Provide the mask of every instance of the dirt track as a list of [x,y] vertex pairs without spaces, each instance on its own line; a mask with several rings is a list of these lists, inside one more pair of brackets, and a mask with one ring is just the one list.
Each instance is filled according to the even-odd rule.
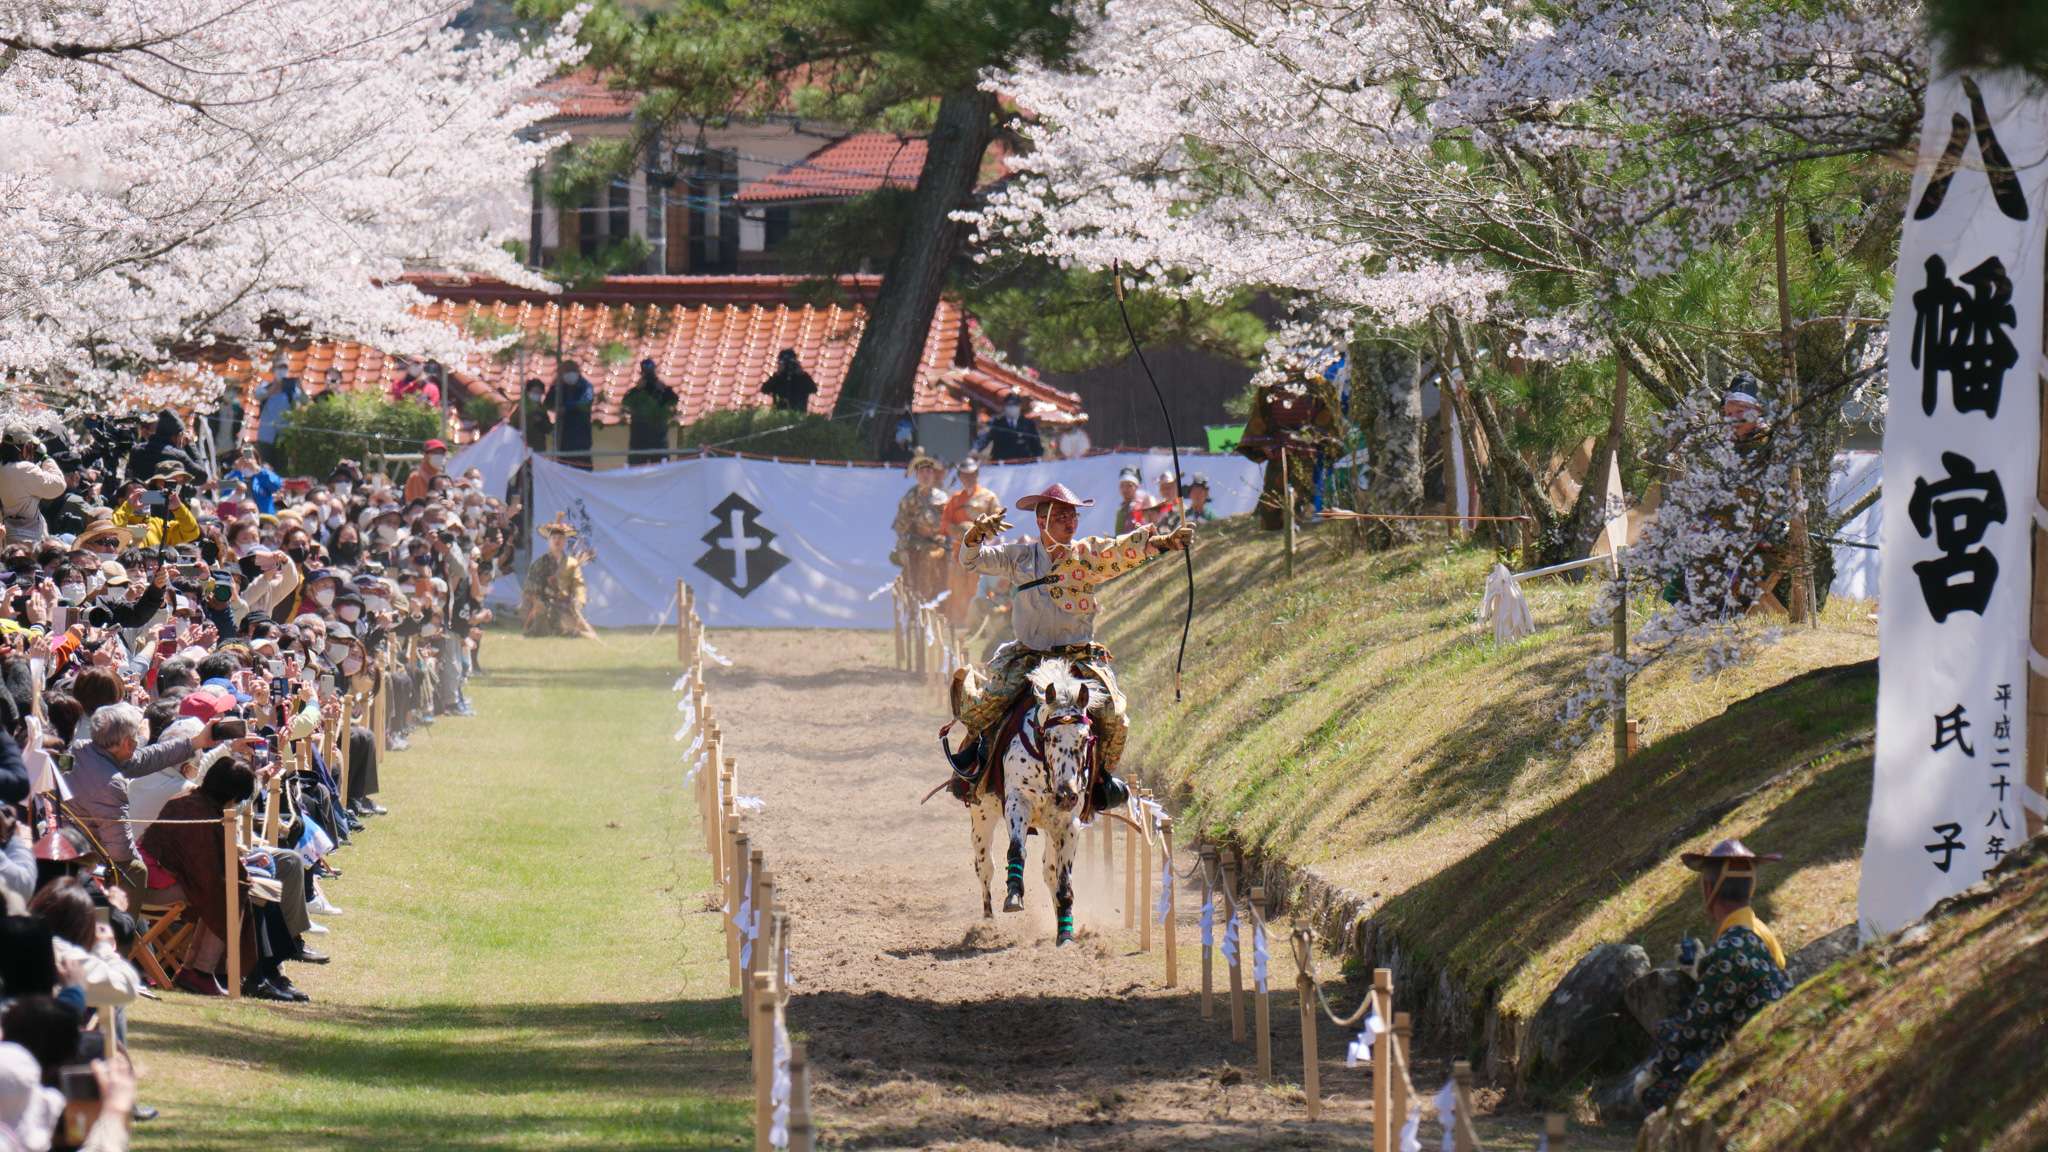
[[[1215,1022],[1199,1019],[1198,895],[1182,898],[1181,990],[1163,990],[1163,953],[1137,954],[1135,933],[1124,933],[1120,876],[1113,901],[1099,873],[1084,870],[1077,884],[1078,947],[1052,948],[1052,913],[1031,839],[1024,913],[983,921],[965,812],[942,794],[920,808],[917,801],[943,774],[935,743],[939,710],[911,677],[894,671],[887,633],[720,631],[710,638],[734,664],[707,677],[729,755],[737,757],[742,793],[765,799],[766,811],[748,822],[797,924],[792,1026],[808,1037],[816,1105],[830,1145],[853,1148],[1344,1148],[1370,1145],[1365,1080],[1342,1067],[1343,1038],[1323,1028],[1325,1094],[1338,1094],[1315,1126],[1303,1121],[1300,1091],[1257,1087],[1253,1046],[1234,1044],[1221,997]],[[1291,993],[1274,1002],[1276,1079],[1299,1085],[1299,1037]],[[1292,981],[1283,939],[1274,943],[1276,983]],[[1082,859],[1100,861],[1092,837]]]

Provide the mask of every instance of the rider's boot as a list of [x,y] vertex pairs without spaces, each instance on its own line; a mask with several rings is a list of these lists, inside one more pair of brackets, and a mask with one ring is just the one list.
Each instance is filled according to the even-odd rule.
[[972,739],[966,742],[959,750],[946,752],[953,774],[947,786],[949,793],[963,803],[971,803],[977,786],[983,773],[987,742],[984,733],[975,732]]

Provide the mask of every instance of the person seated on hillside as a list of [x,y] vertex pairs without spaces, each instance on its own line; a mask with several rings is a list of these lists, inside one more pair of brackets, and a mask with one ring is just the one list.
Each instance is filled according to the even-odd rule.
[[1754,855],[1739,840],[1723,840],[1706,853],[1684,853],[1680,860],[1699,875],[1710,923],[1716,924],[1716,938],[1697,965],[1699,985],[1689,1005],[1679,1016],[1659,1022],[1652,1031],[1659,1050],[1653,1063],[1638,1074],[1638,1096],[1645,1110],[1656,1110],[1674,1099],[1701,1065],[1754,1015],[1789,992],[1792,986],[1785,969],[1785,952],[1772,931],[1751,910],[1758,864],[1782,859],[1778,854]]

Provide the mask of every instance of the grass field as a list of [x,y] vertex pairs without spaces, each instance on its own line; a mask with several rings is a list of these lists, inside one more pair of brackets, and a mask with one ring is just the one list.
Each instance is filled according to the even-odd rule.
[[446,718],[383,763],[381,800],[391,811],[334,859],[345,875],[327,890],[346,915],[325,920],[332,935],[308,941],[335,958],[326,968],[292,964],[288,973],[315,998],[305,1006],[205,1001],[179,993],[135,1010],[131,1039],[144,1073],[143,1097],[164,1115],[137,1130],[138,1149],[673,1149],[735,1146],[751,1140],[744,1039],[734,1001],[725,995],[723,948],[702,897],[710,884],[676,762],[673,640],[631,632],[605,634],[604,644],[490,634],[483,655],[491,676],[471,682],[477,718]]

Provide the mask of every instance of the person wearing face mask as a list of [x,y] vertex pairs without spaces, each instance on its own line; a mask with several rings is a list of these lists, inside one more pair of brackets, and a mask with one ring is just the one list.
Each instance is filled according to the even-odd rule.
[[260,543],[252,543],[238,561],[245,582],[243,597],[251,612],[261,612],[275,617],[278,611],[291,604],[301,582],[301,571],[287,555]]
[[594,402],[594,387],[581,372],[577,361],[563,361],[558,368],[556,382],[545,395],[545,407],[553,424],[558,461],[585,470],[591,469],[590,451],[592,443],[591,419]]
[[230,473],[246,484],[249,498],[259,513],[273,516],[276,512],[275,498],[283,486],[283,479],[271,468],[266,466],[254,448],[245,447],[239,454]]
[[343,521],[335,530],[329,550],[338,566],[351,569],[361,566],[363,547],[360,533],[355,524]]
[[403,498],[407,505],[427,498],[432,480],[444,474],[448,453],[446,444],[439,439],[428,439],[423,446],[423,463],[408,476],[405,484]]
[[640,377],[635,387],[626,393],[623,403],[629,417],[629,466],[659,463],[668,459],[665,451],[669,446],[669,432],[679,400],[676,392],[659,379],[656,360],[646,359],[640,363]]
[[760,392],[771,397],[775,409],[802,413],[807,411],[811,398],[817,391],[817,383],[803,368],[795,350],[785,348],[778,353],[777,369],[760,388]]
[[978,452],[986,451],[985,458],[993,461],[1035,460],[1044,456],[1043,447],[1036,422],[1024,415],[1024,397],[1021,391],[1014,390],[1005,397],[1002,412],[991,420],[987,427],[974,442],[973,449]]
[[256,447],[263,461],[274,466],[281,463],[276,447],[276,438],[286,414],[307,401],[300,380],[290,375],[288,359],[281,355],[273,362],[271,381],[260,400],[259,419],[255,439]]

